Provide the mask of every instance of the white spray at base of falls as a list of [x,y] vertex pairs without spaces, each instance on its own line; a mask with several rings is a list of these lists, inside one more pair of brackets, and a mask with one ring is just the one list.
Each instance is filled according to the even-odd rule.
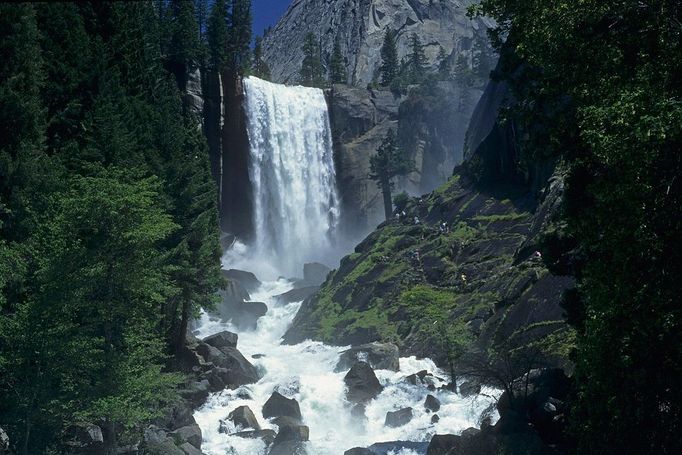
[[[435,376],[433,384],[437,387],[444,385],[447,375],[428,359],[400,358],[400,372],[377,370],[376,375],[385,388],[378,397],[368,403],[366,410],[367,421],[362,422],[351,416],[351,404],[346,401],[343,378],[347,371],[334,372],[340,352],[347,348],[327,345],[309,340],[293,346],[281,345],[281,338],[300,307],[300,303],[280,304],[272,297],[292,289],[292,284],[285,280],[264,283],[258,292],[252,293],[253,300],[265,302],[268,307],[266,315],[259,319],[256,330],[241,332],[231,325],[203,315],[194,334],[200,338],[225,330],[239,333],[238,349],[257,367],[262,377],[257,383],[212,394],[206,404],[193,414],[203,433],[202,451],[209,455],[267,455],[268,449],[262,440],[235,436],[218,432],[221,419],[225,420],[230,411],[246,404],[252,410],[263,428],[278,429],[261,415],[262,407],[274,390],[299,401],[303,422],[310,427],[310,441],[305,444],[309,455],[341,455],[350,448],[369,446],[376,442],[397,441],[428,442],[434,434],[456,434],[469,427],[477,426],[479,417],[492,404],[499,391],[484,387],[481,395],[465,398],[446,390],[429,391],[426,384],[411,384],[405,381],[405,376],[426,369]],[[410,422],[398,428],[384,426],[385,413],[410,406],[415,414]],[[436,423],[431,423],[432,413],[427,412],[423,404],[428,393],[435,395],[441,402],[441,408],[437,413],[441,419]],[[423,455],[425,451],[400,450],[392,455]],[[228,422],[228,432],[233,433],[239,431]],[[250,357],[257,354],[265,355],[255,359]]]
[[290,276],[299,273],[304,262],[328,262],[328,256],[333,246],[333,236],[339,215],[331,132],[327,106],[323,91],[319,89],[299,86],[293,87],[272,83],[253,77],[244,79],[245,107],[250,148],[249,173],[253,195],[255,241],[249,253],[263,262],[267,261],[280,273]]

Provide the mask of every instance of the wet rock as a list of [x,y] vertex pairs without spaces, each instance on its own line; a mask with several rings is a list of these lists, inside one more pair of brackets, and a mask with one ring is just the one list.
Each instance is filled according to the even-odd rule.
[[265,418],[278,417],[285,416],[300,420],[302,418],[298,402],[294,398],[290,399],[283,396],[279,392],[275,391],[263,406],[262,413]]
[[240,406],[234,410],[227,416],[227,420],[232,421],[236,427],[243,429],[251,428],[255,430],[260,430],[261,428],[258,422],[256,417],[252,411],[248,406]]
[[440,401],[434,396],[430,394],[426,397],[424,404],[424,407],[428,410],[433,412],[437,412],[440,409],[441,405]]
[[223,331],[204,338],[203,342],[207,344],[216,348],[229,347],[236,348],[238,340],[238,335],[235,333],[227,331]]
[[230,269],[226,270],[222,270],[222,275],[229,280],[235,281],[241,284],[246,291],[250,293],[257,291],[260,287],[261,283],[258,279],[253,273],[236,269]]
[[396,345],[389,343],[384,343],[374,342],[358,346],[355,346],[341,353],[335,371],[342,371],[351,368],[354,363],[359,360],[367,362],[374,369],[384,369],[394,371],[399,371],[399,350]]
[[292,441],[285,441],[285,442],[274,444],[269,452],[269,455],[308,455],[308,452],[306,450],[304,442]]
[[267,305],[262,302],[243,301],[239,306],[238,309],[231,318],[232,323],[241,329],[246,330],[252,330],[256,328],[258,319],[265,315],[267,312]]
[[344,455],[375,455],[375,453],[370,450],[366,448],[358,447],[347,450],[347,451],[344,452]]
[[315,263],[308,263],[304,264],[303,272],[304,274],[304,281],[309,284],[313,286],[319,286],[325,281],[327,276],[331,269],[323,264],[314,262]]
[[406,382],[413,385],[417,385],[423,383],[426,377],[432,377],[433,375],[427,371],[426,370],[422,370],[417,373],[412,374],[405,377],[404,380]]
[[293,426],[293,427],[301,425],[302,423],[300,419],[288,416],[282,416],[274,418],[270,421],[276,425],[280,428],[287,426]]
[[353,403],[364,403],[374,398],[380,394],[383,389],[374,372],[368,363],[361,361],[357,361],[343,379],[347,387],[347,399]]
[[267,356],[264,354],[253,354],[251,357],[254,359],[259,359]]
[[187,442],[195,447],[200,448],[202,440],[202,433],[200,427],[196,424],[182,427],[170,433],[170,436],[178,443],[182,443]]
[[365,411],[366,407],[364,404],[360,403],[355,405],[354,405],[351,410],[351,416],[356,419],[366,419],[366,416]]
[[268,446],[272,444],[275,440],[277,434],[274,430],[268,429],[263,429],[261,430],[257,430],[243,431],[235,433],[231,436],[243,437],[241,438],[259,439],[263,440]]
[[447,434],[443,435],[434,435],[431,440],[428,446],[427,450],[426,455],[445,455],[452,452],[449,451],[457,446],[461,438],[458,435]]
[[203,344],[198,347],[197,351],[204,358],[206,362],[210,362],[215,366],[225,370],[218,370],[222,381],[230,388],[236,388],[242,385],[258,382],[259,376],[257,369],[235,348],[229,347],[223,347],[219,349],[209,345]]
[[389,441],[385,442],[375,443],[368,447],[375,455],[389,455],[393,453],[399,453],[403,451],[409,450],[420,454],[424,453],[429,443],[422,442],[402,441]]
[[467,380],[462,383],[459,388],[459,392],[462,397],[467,397],[479,394],[481,390],[481,385],[479,381],[473,380]]
[[309,427],[304,425],[297,425],[293,426],[282,426],[280,427],[275,440],[275,444],[279,444],[286,441],[295,441],[304,442],[309,440]]
[[394,427],[399,427],[404,425],[408,423],[412,420],[413,416],[413,410],[410,406],[396,411],[390,412],[392,411],[387,412],[385,420],[385,426]]
[[439,414],[434,414],[431,419],[431,423],[434,424],[438,423],[440,419],[441,418],[437,415]]
[[160,442],[148,443],[144,445],[143,452],[146,455],[187,455],[187,453],[176,445],[174,441],[169,436],[166,439]]
[[295,302],[299,302],[304,300],[317,292],[321,288],[318,286],[306,286],[304,287],[296,288],[282,294],[280,294],[274,297],[276,302],[280,304],[287,304]]

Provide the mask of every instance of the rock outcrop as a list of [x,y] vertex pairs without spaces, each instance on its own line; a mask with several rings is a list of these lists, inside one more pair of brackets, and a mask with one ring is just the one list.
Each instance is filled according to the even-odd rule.
[[279,392],[275,391],[263,406],[262,413],[265,418],[278,417],[289,417],[301,421],[302,418],[298,402],[294,398],[289,399],[280,394]]
[[391,411],[387,412],[385,419],[385,425],[391,427],[399,427],[404,425],[408,423],[412,420],[413,416],[413,410],[410,406],[396,411]]
[[349,369],[359,360],[367,362],[373,369],[384,369],[394,371],[399,371],[399,351],[397,345],[390,343],[377,343],[376,342],[353,347],[342,352],[339,357],[339,360],[334,371],[343,371]]
[[358,361],[354,365],[344,377],[344,381],[347,387],[347,398],[350,403],[364,403],[371,400],[381,393],[383,387],[379,382],[373,370],[366,362]]
[[439,63],[439,54],[442,48],[448,58],[453,60],[462,53],[468,56],[476,40],[486,40],[486,31],[493,23],[483,18],[471,19],[467,17],[467,8],[472,2],[468,0],[443,0],[436,2],[429,0],[331,0],[323,2],[312,0],[296,0],[272,30],[266,34],[263,43],[264,57],[271,71],[273,80],[280,83],[294,83],[298,81],[303,55],[302,47],[305,35],[311,31],[320,41],[323,64],[328,68],[335,41],[339,43],[343,54],[350,84],[364,86],[377,79],[381,62],[379,50],[383,42],[385,31],[389,27],[397,31],[398,59],[405,57],[410,51],[410,38],[413,33],[417,34],[424,45],[428,66],[435,68]]

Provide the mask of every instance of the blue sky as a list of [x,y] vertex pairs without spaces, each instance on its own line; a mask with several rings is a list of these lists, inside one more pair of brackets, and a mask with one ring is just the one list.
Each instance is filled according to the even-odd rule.
[[284,13],[292,0],[252,0],[253,28],[253,34],[254,36],[263,34],[263,30],[269,26],[274,26],[278,20]]

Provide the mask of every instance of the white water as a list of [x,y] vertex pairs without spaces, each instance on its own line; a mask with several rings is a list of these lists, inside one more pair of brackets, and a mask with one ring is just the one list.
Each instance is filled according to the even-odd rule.
[[252,256],[259,258],[259,267],[269,263],[270,269],[252,270],[264,278],[276,278],[273,270],[290,277],[300,272],[302,263],[317,261],[329,264],[334,230],[339,216],[331,132],[326,101],[322,90],[308,87],[292,87],[272,83],[253,77],[244,79],[245,103],[250,151],[249,174],[253,190],[255,242],[249,250]]
[[[429,441],[433,434],[457,433],[471,426],[476,426],[479,416],[489,406],[497,392],[484,388],[483,395],[466,399],[447,391],[429,392],[425,385],[413,385],[402,382],[405,376],[426,369],[437,377],[448,377],[428,359],[400,358],[400,372],[377,370],[376,374],[385,389],[378,397],[370,402],[366,409],[367,421],[363,424],[352,419],[349,404],[345,399],[344,372],[334,373],[339,353],[348,347],[329,346],[319,342],[308,341],[292,346],[281,345],[279,340],[290,324],[301,303],[278,305],[271,298],[292,288],[287,280],[280,281],[264,283],[260,291],[252,296],[253,300],[266,302],[269,312],[260,319],[256,331],[239,332],[238,349],[256,366],[263,376],[258,383],[241,387],[236,390],[227,390],[211,395],[207,403],[194,414],[203,432],[202,450],[209,455],[264,455],[268,452],[261,440],[241,438],[218,433],[219,422],[238,406],[247,405],[253,410],[263,428],[277,428],[262,417],[262,406],[276,388],[282,394],[299,402],[304,423],[310,427],[310,440],[307,444],[309,455],[341,455],[349,448],[393,440]],[[394,428],[384,427],[386,412],[408,407],[413,407],[414,419],[405,426]],[[200,338],[224,330],[237,331],[232,325],[213,321],[204,314],[195,333]],[[433,393],[441,402],[440,421],[435,425],[430,422],[432,413],[427,413],[423,405],[427,393]],[[266,354],[261,359],[251,359],[253,354]],[[434,380],[436,388],[444,384],[441,380]],[[404,455],[410,455],[412,451],[400,451]]]

